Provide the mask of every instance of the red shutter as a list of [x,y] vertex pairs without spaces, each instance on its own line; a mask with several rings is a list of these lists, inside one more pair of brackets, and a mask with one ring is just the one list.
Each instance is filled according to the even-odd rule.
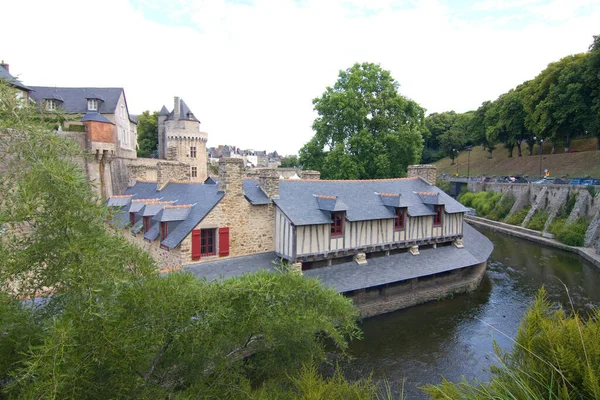
[[219,256],[221,257],[230,255],[229,254],[229,227],[225,227],[223,228],[219,228]]
[[201,232],[200,230],[192,230],[192,260],[196,260],[200,259],[201,255],[201,248],[200,244]]

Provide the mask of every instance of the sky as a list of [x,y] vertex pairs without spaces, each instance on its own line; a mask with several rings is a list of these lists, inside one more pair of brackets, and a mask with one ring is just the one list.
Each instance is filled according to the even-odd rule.
[[534,77],[550,63],[568,55],[587,51],[595,35],[600,34],[600,0],[176,0],[5,0],[0,8],[0,58],[10,65],[10,72],[29,86],[124,87],[130,113],[159,110],[163,105],[172,110],[174,96],[181,97],[201,121],[201,130],[209,132],[208,146],[227,144],[247,149],[277,151],[281,154],[294,154],[314,135],[311,126],[316,116],[311,102],[336,82],[339,71],[347,69],[357,62],[375,63],[388,70],[400,85],[399,93],[418,102],[429,113],[453,110],[460,112],[476,109],[483,101],[496,99],[499,95]]

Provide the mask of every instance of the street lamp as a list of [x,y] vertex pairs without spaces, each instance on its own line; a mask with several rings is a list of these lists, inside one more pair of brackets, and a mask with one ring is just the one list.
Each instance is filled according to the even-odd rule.
[[459,175],[458,166],[458,155],[459,151],[457,149],[453,149],[453,153],[455,154],[456,169],[456,177],[460,176]]
[[467,180],[469,180],[470,176],[470,153],[472,150],[472,146],[468,146],[464,149],[468,152],[468,165],[467,176]]
[[[544,140],[541,138],[540,137],[539,143],[540,151],[540,155],[539,170],[540,178],[543,178],[542,173],[542,160],[543,148],[543,144]],[[534,141],[538,140],[536,139],[538,138],[534,136]]]

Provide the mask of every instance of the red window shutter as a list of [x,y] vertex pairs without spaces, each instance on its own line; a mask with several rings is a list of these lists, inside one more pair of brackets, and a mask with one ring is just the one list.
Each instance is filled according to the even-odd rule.
[[222,227],[224,228],[219,228],[219,256],[221,257],[228,256],[229,254],[229,227]]
[[192,259],[195,260],[200,259],[201,255],[201,250],[200,241],[201,231],[199,230],[192,230]]

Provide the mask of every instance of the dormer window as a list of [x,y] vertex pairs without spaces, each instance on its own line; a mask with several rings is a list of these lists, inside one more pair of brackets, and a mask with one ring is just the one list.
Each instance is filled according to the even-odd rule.
[[165,239],[168,235],[168,222],[164,221],[162,222],[160,222],[160,229],[161,241]]
[[343,234],[344,212],[333,212],[332,215],[331,232],[330,236],[333,237],[341,237]]
[[397,230],[401,230],[405,228],[405,209],[403,208],[396,208],[395,216],[394,227]]
[[96,99],[88,99],[87,102],[87,107],[88,111],[97,111],[98,109],[98,100]]
[[143,219],[143,223],[144,233],[148,232],[149,228],[150,230],[151,223],[150,216],[144,216]]
[[45,102],[46,110],[52,111],[57,109],[58,107],[58,101],[54,99],[47,99]]
[[444,210],[443,205],[435,205],[434,208],[435,216],[434,214],[433,225],[436,226],[440,226],[442,225],[443,211]]
[[193,112],[192,114],[191,112],[186,115],[188,115],[188,119],[191,120],[195,119],[194,118]]

